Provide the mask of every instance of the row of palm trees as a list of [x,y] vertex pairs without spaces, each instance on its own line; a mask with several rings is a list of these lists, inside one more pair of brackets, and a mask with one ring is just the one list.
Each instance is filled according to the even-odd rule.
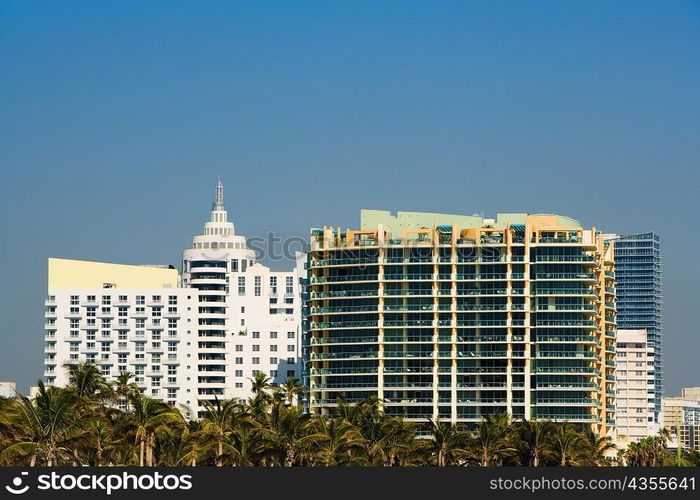
[[[297,379],[290,378],[278,387],[271,387],[269,378],[260,373],[252,380],[253,396],[244,405],[235,400],[217,400],[206,405],[202,418],[193,418],[187,409],[180,410],[142,394],[128,372],[109,384],[92,364],[69,365],[69,384],[66,388],[46,387],[40,382],[35,397],[0,398],[0,465],[56,466],[60,465],[225,466],[498,466],[508,465],[547,466],[657,465],[671,463],[664,436],[650,438],[617,453],[609,438],[578,430],[570,424],[523,420],[513,421],[505,414],[490,414],[472,430],[436,419],[424,426],[385,414],[379,399],[371,398],[357,404],[339,403],[332,417],[308,415],[301,404],[304,389]],[[686,455],[687,464],[698,464],[697,456]]]

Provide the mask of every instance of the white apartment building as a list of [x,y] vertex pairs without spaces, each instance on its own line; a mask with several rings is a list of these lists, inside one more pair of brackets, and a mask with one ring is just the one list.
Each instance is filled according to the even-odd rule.
[[700,451],[700,387],[691,387],[689,388],[683,388],[681,396],[662,398],[662,418],[663,426],[669,430],[671,434],[671,447],[677,446],[678,438],[678,431],[680,431],[680,441],[682,446],[687,449],[692,449]]
[[205,223],[204,234],[193,237],[193,247],[184,251],[182,277],[170,266],[136,266],[49,258],[48,298],[46,302],[45,349],[45,381],[62,387],[68,383],[66,364],[88,362],[96,364],[107,378],[112,379],[127,370],[135,375],[135,381],[146,395],[176,405],[184,405],[198,414],[206,400],[250,397],[251,378],[259,371],[266,373],[277,385],[289,376],[301,377],[301,306],[300,280],[303,266],[291,272],[277,272],[255,262],[255,252],[246,247],[246,238],[236,234],[224,206],[223,185],[218,181],[210,221]]
[[646,330],[618,330],[616,348],[617,359],[616,374],[617,379],[616,394],[616,408],[617,446],[624,449],[631,443],[657,433],[659,429],[659,425],[654,423],[654,348],[649,345]]
[[10,382],[0,381],[0,397],[7,397],[7,398],[16,396],[16,386],[14,382]]

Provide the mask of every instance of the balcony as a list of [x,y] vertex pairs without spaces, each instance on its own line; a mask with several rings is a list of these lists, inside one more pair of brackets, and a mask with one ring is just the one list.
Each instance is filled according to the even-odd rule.
[[343,352],[321,353],[312,352],[310,356],[311,360],[339,359],[377,358],[377,352],[359,352],[351,351],[349,352]]
[[584,255],[537,255],[534,260],[534,262],[550,262],[555,263],[566,262],[564,263],[573,262],[596,263],[597,261],[594,256]]
[[315,260],[311,260],[310,265],[311,268],[322,267],[345,266],[362,265],[374,265],[378,264],[378,258],[360,258],[352,259],[348,259],[337,259]]
[[536,320],[533,326],[540,327],[576,327],[597,328],[598,326],[596,322],[591,320]]
[[384,274],[382,277],[384,281],[404,281],[427,280],[434,280],[436,275],[430,274]]
[[331,276],[323,277],[311,277],[310,282],[312,284],[339,283],[342,282],[369,281],[378,281],[380,277],[376,274],[360,274],[356,275]]
[[558,280],[569,281],[573,280],[578,281],[597,281],[596,275],[592,273],[537,273],[533,279],[540,280],[554,281]]
[[375,321],[344,321],[339,322],[327,322],[311,323],[310,328],[312,330],[342,329],[363,328],[377,328],[379,322]]
[[591,289],[581,288],[538,288],[533,291],[533,294],[538,296],[551,295],[572,295],[589,296],[593,296],[597,295],[595,290]]
[[356,343],[378,343],[378,337],[366,336],[344,336],[342,337],[312,337],[310,343],[312,345],[338,344],[349,343],[349,344]]

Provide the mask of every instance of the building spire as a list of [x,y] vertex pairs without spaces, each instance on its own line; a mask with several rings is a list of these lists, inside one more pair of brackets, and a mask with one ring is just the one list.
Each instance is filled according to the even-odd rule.
[[219,176],[215,189],[215,200],[212,207],[212,211],[218,211],[225,210],[224,199],[224,187]]

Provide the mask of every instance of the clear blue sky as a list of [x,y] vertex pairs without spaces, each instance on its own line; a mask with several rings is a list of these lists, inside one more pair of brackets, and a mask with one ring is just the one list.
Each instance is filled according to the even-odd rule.
[[671,394],[684,385],[700,385],[700,335],[696,313],[700,301],[697,212],[700,157],[700,1],[496,1],[274,2],[190,1],[34,2],[5,0],[0,3],[0,214],[2,222],[0,253],[0,379],[16,380],[24,391],[41,375],[47,256],[135,263],[179,263],[180,255],[207,216],[217,175],[225,181],[228,207],[240,233],[250,236],[274,231],[283,236],[306,235],[312,225],[358,226],[360,208],[494,214],[499,211],[561,212],[609,232],[657,231],[661,234],[665,259],[667,387]]

